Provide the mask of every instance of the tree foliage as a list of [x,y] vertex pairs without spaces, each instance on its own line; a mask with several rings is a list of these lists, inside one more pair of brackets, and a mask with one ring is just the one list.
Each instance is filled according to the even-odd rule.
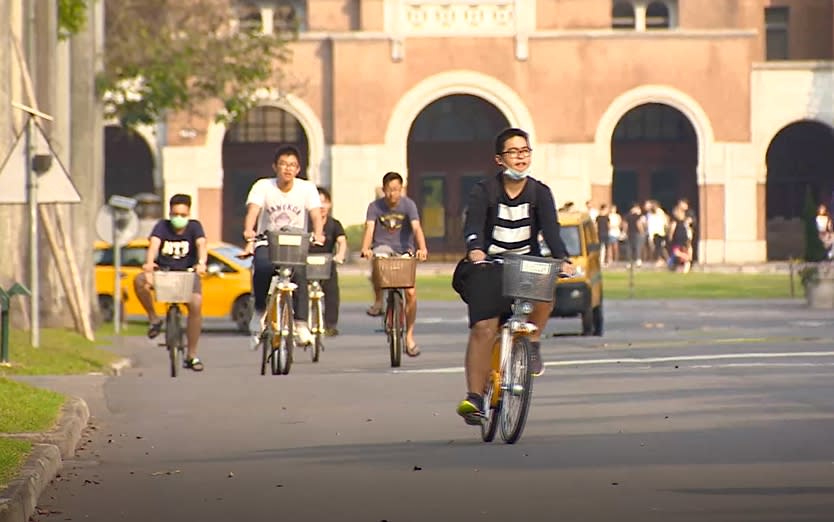
[[87,16],[86,16],[88,0],[58,0],[58,23],[59,39],[65,39],[78,32],[83,28],[87,21]]
[[157,122],[169,111],[187,111],[198,113],[207,100],[221,100],[225,109],[212,116],[219,121],[231,121],[251,108],[258,101],[254,94],[258,89],[280,85],[283,80],[279,65],[288,61],[290,56],[286,43],[297,35],[295,29],[276,30],[272,35],[262,34],[258,28],[236,28],[234,12],[230,0],[108,0],[105,5],[106,43],[104,70],[97,79],[97,86],[104,100],[107,117],[115,117],[126,127]]

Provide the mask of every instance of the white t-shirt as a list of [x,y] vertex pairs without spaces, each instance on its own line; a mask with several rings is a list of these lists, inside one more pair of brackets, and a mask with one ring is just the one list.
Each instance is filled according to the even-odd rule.
[[257,204],[261,209],[256,232],[260,234],[267,230],[278,230],[284,226],[300,229],[307,231],[308,211],[322,206],[316,186],[307,180],[295,179],[292,187],[288,192],[284,192],[278,188],[277,179],[273,177],[260,179],[254,183],[247,197],[246,204]]

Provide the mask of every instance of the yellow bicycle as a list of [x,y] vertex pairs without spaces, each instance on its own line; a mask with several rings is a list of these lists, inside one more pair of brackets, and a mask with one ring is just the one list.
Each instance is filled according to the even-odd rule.
[[505,255],[503,262],[502,282],[503,296],[513,298],[512,316],[502,324],[493,346],[492,367],[484,394],[484,410],[481,426],[482,441],[489,442],[493,440],[500,424],[502,439],[509,444],[513,444],[521,438],[529,411],[533,388],[533,379],[530,370],[530,336],[536,332],[537,326],[527,319],[533,308],[531,301],[552,301],[554,297],[554,286],[557,277],[568,277],[560,272],[563,260],[522,255]]

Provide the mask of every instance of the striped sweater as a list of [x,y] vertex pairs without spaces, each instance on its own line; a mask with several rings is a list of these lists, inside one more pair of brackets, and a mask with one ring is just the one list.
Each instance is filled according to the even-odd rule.
[[503,189],[503,174],[499,173],[495,178],[490,177],[478,183],[470,192],[464,229],[467,251],[481,250],[494,257],[500,257],[506,253],[514,253],[540,256],[541,252],[538,237],[540,231],[551,252],[551,256],[558,258],[567,257],[567,251],[560,235],[560,227],[552,193],[549,187],[540,181],[528,177],[526,185],[519,195],[511,199]]

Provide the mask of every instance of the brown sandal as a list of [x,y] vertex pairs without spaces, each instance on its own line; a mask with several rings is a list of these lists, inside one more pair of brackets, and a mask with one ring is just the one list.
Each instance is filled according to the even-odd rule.
[[410,347],[406,347],[406,354],[410,356],[411,357],[415,357],[419,356],[421,352],[420,352],[419,348],[416,344]]
[[381,307],[371,306],[366,310],[366,314],[372,317],[378,317],[382,315],[383,313]]

